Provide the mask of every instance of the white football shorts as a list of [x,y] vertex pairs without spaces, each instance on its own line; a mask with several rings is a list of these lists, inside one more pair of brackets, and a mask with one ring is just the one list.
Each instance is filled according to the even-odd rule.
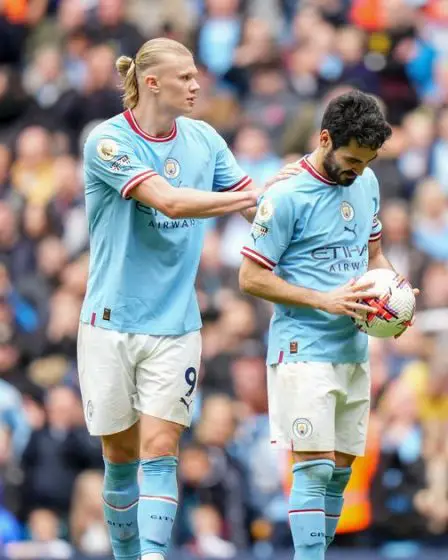
[[370,371],[368,363],[337,364],[321,362],[298,362],[294,363],[282,363],[268,367],[268,392],[271,438],[272,444],[298,452],[329,452],[336,451],[356,456],[363,456],[365,451],[370,405]]
[[141,413],[187,426],[191,424],[193,404],[197,388],[201,354],[201,335],[199,330],[179,336],[154,336],[142,334],[128,334],[80,323],[78,335],[78,370],[84,410],[87,426],[90,434],[96,436],[110,435],[127,429],[136,423]]

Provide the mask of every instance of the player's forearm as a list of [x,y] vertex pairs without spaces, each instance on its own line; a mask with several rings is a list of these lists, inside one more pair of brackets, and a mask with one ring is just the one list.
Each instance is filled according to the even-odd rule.
[[132,197],[149,206],[158,210],[167,216],[174,219],[183,218],[205,218],[218,216],[233,212],[241,211],[254,206],[256,202],[256,193],[252,190],[247,191],[226,193],[206,192],[200,191],[190,188],[175,188],[160,177],[154,177],[136,186],[132,192]]
[[260,269],[256,275],[246,274],[244,262],[240,270],[239,281],[240,288],[243,292],[266,300],[278,304],[289,305],[322,309],[323,303],[323,293],[318,291],[290,284],[267,269]]
[[377,269],[381,268],[390,269],[394,271],[395,271],[394,267],[381,251],[375,255],[370,257],[369,256],[368,269],[369,270]]
[[254,205],[254,194],[250,192],[220,193],[198,191],[194,189],[184,188],[179,190],[174,203],[175,218],[205,218],[218,216],[247,209]]

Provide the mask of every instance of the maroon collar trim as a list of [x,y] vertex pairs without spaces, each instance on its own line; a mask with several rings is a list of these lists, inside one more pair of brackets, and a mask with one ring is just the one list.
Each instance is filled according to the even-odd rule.
[[175,120],[173,127],[170,132],[167,136],[159,137],[152,136],[148,134],[139,126],[131,109],[127,109],[123,114],[128,123],[135,133],[136,133],[145,139],[151,142],[167,142],[172,140],[176,137],[177,133],[177,125]]
[[315,169],[316,168],[312,165],[307,156],[305,156],[300,160],[300,164],[302,168],[309,172],[314,178],[328,185],[334,186],[338,186],[336,182],[332,181],[325,177]]

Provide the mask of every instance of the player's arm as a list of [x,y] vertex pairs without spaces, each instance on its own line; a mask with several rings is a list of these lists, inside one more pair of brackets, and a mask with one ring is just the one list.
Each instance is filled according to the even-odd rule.
[[142,162],[135,153],[135,149],[126,138],[118,139],[110,133],[105,133],[99,136],[94,135],[88,138],[84,150],[85,168],[92,189],[99,188],[105,185],[119,193],[125,199],[134,198],[146,205],[156,209],[171,218],[206,218],[246,209],[255,205],[259,194],[254,190],[222,193],[214,192],[205,192],[189,188],[174,188],[162,177],[152,169],[149,162]]
[[370,241],[368,247],[369,255],[368,270],[381,268],[390,269],[396,271],[388,259],[387,259],[382,250],[381,237],[377,241]]
[[257,256],[253,255],[252,257],[244,256],[239,273],[239,285],[242,292],[279,304],[309,307],[320,309],[324,309],[323,292],[292,285],[273,273],[270,269],[268,263],[262,264],[256,260]]
[[378,181],[373,171],[369,169],[372,193],[374,209],[374,213],[371,230],[369,238],[368,251],[369,257],[368,268],[369,270],[383,268],[395,270],[391,263],[385,256],[382,250],[381,238],[382,234],[382,224],[378,216],[380,209],[380,191]]
[[324,292],[290,284],[273,272],[279,261],[291,242],[295,229],[295,224],[297,220],[296,209],[299,205],[293,196],[278,189],[274,189],[266,192],[259,205],[251,231],[251,238],[241,251],[244,257],[239,274],[239,284],[242,291],[271,302],[291,306],[309,307],[337,314],[345,314],[357,318],[357,311],[370,309],[356,301],[373,295],[365,291],[371,284],[349,284],[331,292]]
[[357,302],[360,300],[378,295],[369,290],[373,284],[369,283],[359,284],[349,283],[328,293],[290,284],[272,272],[263,265],[258,263],[250,257],[244,257],[239,274],[239,284],[241,291],[274,303],[292,306],[313,308],[337,315],[346,315],[356,318],[362,319],[361,313],[371,312],[376,313],[376,309]]
[[255,205],[258,195],[255,190],[246,190],[239,192],[220,193],[199,191],[191,188],[175,188],[159,175],[155,175],[143,181],[132,189],[130,196],[146,205],[156,209],[171,218],[205,218],[218,216],[246,209]]

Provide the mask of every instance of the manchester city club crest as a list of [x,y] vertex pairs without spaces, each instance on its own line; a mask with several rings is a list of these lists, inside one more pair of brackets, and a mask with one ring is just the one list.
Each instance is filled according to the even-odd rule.
[[97,152],[100,158],[105,161],[110,161],[117,155],[119,150],[118,145],[114,140],[110,139],[101,139],[97,146]]
[[260,204],[258,208],[256,218],[258,222],[265,222],[269,221],[272,217],[274,213],[274,207],[271,201],[266,199],[260,203]]
[[311,436],[313,431],[313,428],[311,423],[308,419],[304,418],[299,418],[294,421],[292,428],[294,434],[297,438],[301,439],[305,439]]
[[90,423],[93,417],[94,410],[93,408],[93,404],[91,400],[89,400],[86,407],[86,419],[88,423]]
[[176,160],[172,158],[168,158],[165,162],[164,169],[164,173],[166,177],[170,179],[174,179],[178,177],[180,172],[180,166],[177,160]]
[[354,209],[352,205],[345,201],[344,200],[341,204],[341,214],[344,220],[347,221],[351,221],[354,217],[355,214]]

